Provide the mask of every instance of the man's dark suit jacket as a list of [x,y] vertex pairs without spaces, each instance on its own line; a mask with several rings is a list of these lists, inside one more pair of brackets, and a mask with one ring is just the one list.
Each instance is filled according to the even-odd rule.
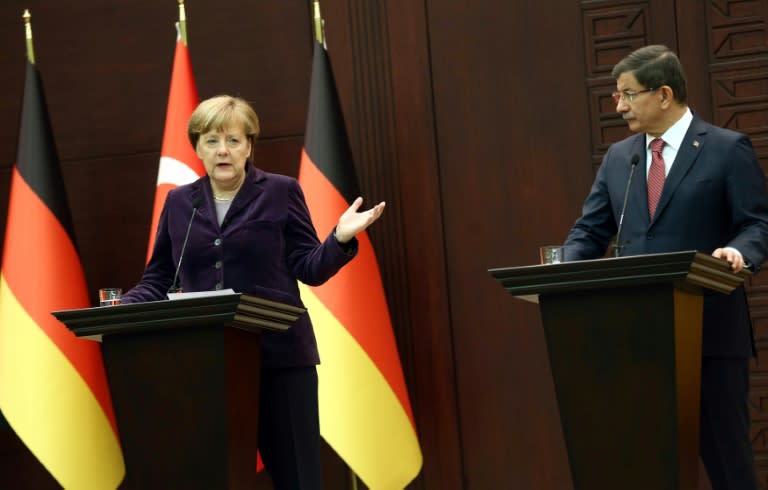
[[[566,240],[566,260],[594,259],[604,256],[611,238],[616,234],[633,155],[638,155],[639,161],[631,185],[621,233],[622,256],[692,250],[710,254],[717,248],[730,247],[736,248],[755,271],[766,260],[768,253],[768,197],[765,186],[765,178],[749,140],[745,135],[711,125],[694,116],[666,180],[653,221],[648,216],[645,133],[636,134],[612,145],[606,153],[592,188],[585,202],[582,215],[575,224]],[[748,357],[755,353],[751,322],[743,287],[729,295],[706,291],[704,300],[703,355],[708,356],[733,357]]]
[[[345,250],[330,233],[324,242],[319,241],[298,182],[293,178],[265,172],[247,163],[246,178],[220,227],[218,223],[211,187],[207,176],[193,183],[176,188],[168,194],[159,222],[153,254],[140,282],[123,296],[123,303],[164,300],[172,283],[187,228],[193,213],[193,203],[200,203],[192,225],[179,276],[179,283],[185,292],[208,291],[231,288],[237,292],[253,294],[263,298],[303,307],[298,288],[297,279],[308,285],[321,285],[353,258],[357,251],[357,241],[353,239]],[[302,315],[286,333],[264,332],[262,336],[262,362],[265,367],[310,366],[320,362],[316,342],[309,315]]]

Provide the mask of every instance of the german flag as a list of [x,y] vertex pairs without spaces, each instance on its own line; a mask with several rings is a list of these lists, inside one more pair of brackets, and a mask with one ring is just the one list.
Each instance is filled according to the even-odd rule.
[[[300,286],[302,297],[312,317],[321,357],[319,372],[319,401],[321,434],[326,441],[370,489],[402,489],[417,476],[422,464],[422,456],[377,261],[367,233],[359,233],[359,255],[348,264],[331,280],[319,287]],[[315,42],[308,117],[299,174],[299,180],[315,225],[320,230],[332,230],[341,215],[359,194],[352,158],[329,58],[324,46]]]
[[33,63],[27,62],[17,159],[12,175],[9,208],[0,276],[0,409],[14,431],[40,462],[64,488],[116,488],[122,480],[125,470],[99,345],[95,342],[78,339],[51,315],[51,311],[87,307],[89,302],[86,284],[74,238],[73,228],[39,74]]
[[178,186],[195,181],[206,172],[203,166],[187,137],[187,126],[189,118],[200,101],[193,76],[188,46],[179,33],[176,44],[166,115],[164,132],[153,209],[153,214],[148,246],[147,262],[151,256],[154,245],[157,227],[162,209],[169,191]]

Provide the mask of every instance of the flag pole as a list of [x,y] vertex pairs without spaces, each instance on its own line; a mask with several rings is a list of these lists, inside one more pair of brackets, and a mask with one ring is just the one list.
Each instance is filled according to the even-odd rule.
[[31,15],[28,9],[25,9],[22,17],[24,21],[25,26],[26,48],[27,58],[31,64],[35,64],[34,50],[33,45],[32,33],[31,20]]
[[179,31],[181,39],[184,45],[188,46],[188,41],[186,21],[186,15],[185,11],[184,0],[178,0],[179,10]]
[[[322,19],[319,0],[312,0],[313,10],[313,21],[315,37],[318,42],[325,47],[324,20]],[[352,468],[347,465],[349,469],[351,488],[351,490],[358,490],[358,477]]]
[[[313,21],[315,37],[318,42],[325,47],[324,22],[321,15],[319,0],[312,0],[313,10]],[[351,490],[358,490],[358,477],[352,468],[348,466],[350,475]]]

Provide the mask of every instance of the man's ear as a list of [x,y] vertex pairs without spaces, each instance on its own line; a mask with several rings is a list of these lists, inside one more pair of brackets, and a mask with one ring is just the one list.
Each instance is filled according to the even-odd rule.
[[661,97],[660,100],[663,107],[666,108],[670,106],[674,101],[674,93],[672,89],[668,85],[664,85],[657,89],[657,93],[659,93]]

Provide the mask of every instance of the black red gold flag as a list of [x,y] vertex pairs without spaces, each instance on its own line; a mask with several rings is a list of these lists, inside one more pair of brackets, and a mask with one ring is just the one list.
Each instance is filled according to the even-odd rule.
[[77,338],[61,323],[51,315],[51,311],[89,307],[89,297],[74,236],[66,194],[40,77],[35,65],[28,62],[21,116],[17,160],[12,172],[10,198],[0,277],[0,410],[20,439],[64,488],[116,488],[122,480],[125,470],[99,344]]
[[[422,456],[376,257],[367,233],[358,233],[359,255],[329,281],[320,287],[301,286],[302,297],[312,316],[321,356],[318,372],[320,377],[320,421],[322,437],[370,489],[402,489],[417,476],[422,464]],[[299,178],[313,220],[318,230],[332,230],[340,216],[359,194],[355,170],[328,53],[321,43],[315,42],[308,114]]]

